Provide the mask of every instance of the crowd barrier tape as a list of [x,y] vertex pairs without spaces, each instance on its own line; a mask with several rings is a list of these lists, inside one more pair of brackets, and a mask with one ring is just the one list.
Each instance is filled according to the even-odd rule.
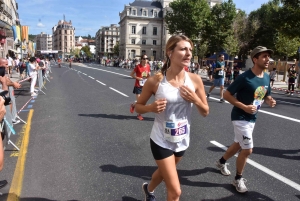
[[46,95],[45,92],[42,91],[42,88],[45,88],[46,89],[43,82],[42,70],[38,70],[38,79],[39,91],[40,91],[44,94]]
[[[17,113],[18,114],[23,110],[32,99],[34,99],[34,97],[31,97],[25,104]],[[26,122],[26,124],[27,124],[27,123]]]
[[32,78],[33,77],[28,77],[22,80],[18,81],[18,83],[21,83]]

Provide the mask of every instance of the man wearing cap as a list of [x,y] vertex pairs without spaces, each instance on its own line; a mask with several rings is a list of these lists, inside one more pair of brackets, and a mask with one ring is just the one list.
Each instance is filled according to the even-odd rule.
[[246,180],[241,177],[248,157],[252,153],[253,145],[253,140],[252,135],[255,124],[257,113],[264,101],[271,107],[275,107],[276,102],[270,95],[271,90],[270,83],[270,78],[268,74],[263,71],[268,68],[270,58],[270,54],[274,52],[270,49],[265,48],[267,47],[257,46],[251,53],[251,58],[254,64],[252,68],[237,77],[237,78],[227,89],[224,94],[224,98],[234,106],[232,110],[231,117],[234,129],[234,143],[230,146],[222,157],[222,158],[216,161],[216,165],[220,170],[223,175],[227,176],[231,174],[227,167],[228,163],[225,162],[233,156],[241,149],[236,161],[236,176],[232,183],[238,192],[243,193],[249,191],[245,185]]

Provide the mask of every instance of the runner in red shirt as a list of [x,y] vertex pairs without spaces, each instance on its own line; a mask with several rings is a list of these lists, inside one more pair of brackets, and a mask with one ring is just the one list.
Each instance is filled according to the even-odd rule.
[[[136,100],[137,100],[140,95],[145,82],[150,75],[150,66],[147,61],[148,61],[148,59],[147,55],[143,55],[141,59],[141,60],[140,64],[136,65],[136,66],[132,72],[131,72],[130,76],[136,79],[133,91],[134,94],[136,94]],[[130,112],[133,113],[136,101],[135,102],[135,103],[131,104],[130,108]],[[143,117],[139,114],[138,113],[137,117],[139,120],[143,120]]]

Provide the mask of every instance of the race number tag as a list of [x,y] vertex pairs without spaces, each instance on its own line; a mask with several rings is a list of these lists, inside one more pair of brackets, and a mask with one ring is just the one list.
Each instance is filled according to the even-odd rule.
[[257,113],[264,101],[265,100],[254,100],[253,103],[254,107],[255,105],[257,110],[255,113]]
[[181,141],[185,138],[187,137],[188,129],[187,131],[188,127],[187,120],[181,120],[183,121],[169,122],[165,122],[164,129],[164,137],[167,141],[176,143]]
[[221,70],[218,72],[218,75],[223,76],[224,72],[225,71]]
[[139,80],[139,84],[140,86],[144,86],[144,85],[147,80],[148,79],[141,79],[143,80]]

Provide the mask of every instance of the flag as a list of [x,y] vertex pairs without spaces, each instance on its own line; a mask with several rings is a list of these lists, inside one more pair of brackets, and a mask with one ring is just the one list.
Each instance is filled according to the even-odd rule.
[[28,37],[29,27],[27,26],[22,26],[22,42],[25,38],[26,42],[28,42]]

